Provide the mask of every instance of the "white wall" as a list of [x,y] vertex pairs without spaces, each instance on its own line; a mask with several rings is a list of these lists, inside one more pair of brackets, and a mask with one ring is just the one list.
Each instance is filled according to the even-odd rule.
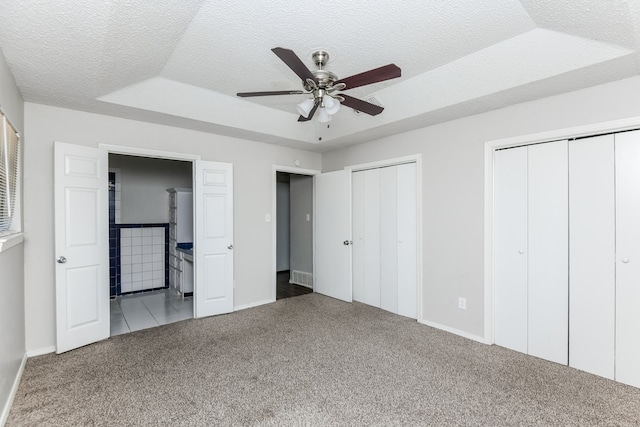
[[[483,337],[483,286],[484,274],[483,270],[484,158],[483,149],[485,141],[625,118],[640,116],[640,76],[509,107],[392,136],[323,154],[323,171],[337,170],[346,166],[413,154],[422,153],[422,205],[423,279],[422,283],[424,315],[422,321],[435,323],[478,337]],[[458,296],[467,297],[467,310],[457,309]]]
[[[25,356],[25,350],[24,257],[23,244],[19,244],[5,251],[0,254],[0,324],[2,328],[0,335],[0,425],[8,414],[8,404],[14,382],[19,372],[22,361]],[[0,105],[8,118],[16,127],[19,133],[23,134],[23,102],[3,55],[0,50]]]
[[276,272],[285,271],[290,270],[290,199],[289,174],[278,172],[276,176],[276,222],[277,237],[276,246],[277,250],[276,261]]
[[25,224],[31,243],[25,247],[26,325],[27,349],[32,350],[55,345],[54,328],[54,290],[53,173],[53,141],[92,146],[102,143],[169,151],[199,154],[205,160],[234,163],[234,204],[235,306],[241,306],[270,300],[272,291],[272,224],[265,222],[265,214],[272,211],[272,181],[273,165],[293,165],[298,158],[306,169],[321,169],[321,156],[315,153],[177,128],[35,104],[25,103],[26,134],[29,142],[26,146],[25,173],[31,178],[25,189],[25,208],[31,220]]
[[[312,203],[313,197],[313,176],[290,174],[290,246],[291,250],[290,263],[291,270],[313,273],[313,207]],[[309,221],[305,218],[309,215]]]
[[169,223],[169,194],[165,189],[170,188],[192,188],[192,163],[190,162],[120,155],[109,155],[109,168],[118,168],[120,173],[121,191],[121,216],[120,223],[124,224],[139,223]]

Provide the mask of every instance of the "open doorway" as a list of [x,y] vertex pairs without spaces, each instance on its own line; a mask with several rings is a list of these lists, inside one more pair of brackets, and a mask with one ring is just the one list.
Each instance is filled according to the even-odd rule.
[[112,336],[192,318],[194,314],[193,299],[193,231],[192,162],[117,154],[109,154],[109,264],[110,302],[110,335]]
[[313,176],[280,171],[276,171],[276,296],[276,300],[302,295],[313,292]]

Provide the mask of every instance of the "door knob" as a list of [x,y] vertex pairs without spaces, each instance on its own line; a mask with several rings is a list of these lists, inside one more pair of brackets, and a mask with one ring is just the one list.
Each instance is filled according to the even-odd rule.
[[347,246],[352,244],[352,241],[348,240],[345,240],[343,243],[343,245],[347,245]]
[[56,262],[62,264],[66,263],[67,261],[66,257],[62,256],[60,256],[56,258]]
[[519,250],[518,253],[520,254],[524,254],[524,250]]
[[624,263],[629,263],[629,259],[627,258],[623,258],[620,260]]
[[233,245],[231,244],[226,247],[230,250],[234,249],[233,248]]

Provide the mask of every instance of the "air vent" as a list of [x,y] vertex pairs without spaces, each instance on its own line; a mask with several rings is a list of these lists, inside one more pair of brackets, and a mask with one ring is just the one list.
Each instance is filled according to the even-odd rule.
[[[372,96],[368,98],[363,98],[363,100],[377,106],[382,107],[384,107],[383,106],[380,100],[375,97]],[[365,114],[358,110],[353,109],[354,114],[358,115]]]
[[293,270],[292,269],[289,283],[296,284],[307,287],[313,288],[313,277],[312,273],[305,272]]

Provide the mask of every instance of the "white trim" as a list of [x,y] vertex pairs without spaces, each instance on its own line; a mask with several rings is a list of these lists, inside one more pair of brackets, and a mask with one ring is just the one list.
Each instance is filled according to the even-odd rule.
[[495,149],[498,148],[513,147],[551,141],[570,139],[580,137],[590,136],[602,133],[611,133],[640,128],[640,116],[625,119],[603,122],[592,124],[560,129],[533,134],[524,135],[489,141],[484,144],[488,144]]
[[343,169],[348,169],[353,172],[365,170],[369,169],[373,169],[409,163],[418,163],[421,159],[421,154],[415,154],[417,155],[412,155],[388,159],[366,163],[347,166]]
[[623,119],[603,122],[549,131],[533,134],[523,135],[484,142],[484,149],[484,336],[484,342],[488,344],[494,344],[493,289],[494,243],[493,239],[494,227],[494,194],[493,171],[494,153],[496,149],[514,147],[594,135],[606,133],[612,133],[640,128],[640,116]]
[[0,253],[1,253],[23,242],[24,238],[24,233],[20,232],[2,236],[0,236]]
[[176,160],[183,160],[192,161],[201,159],[201,155],[165,151],[159,150],[122,146],[109,144],[99,143],[98,148],[106,150],[110,153],[115,154],[119,154],[134,155],[142,157],[160,158]]
[[[277,172],[292,173],[302,175],[313,176],[321,173],[321,170],[307,169],[303,169],[298,167],[294,167],[281,165],[272,165],[272,211],[271,215],[272,229],[272,287],[271,297],[274,302],[276,300],[277,284]],[[315,215],[315,179],[313,185],[313,198],[312,202]],[[314,228],[312,239],[315,243],[315,226]],[[313,264],[315,269],[315,251]]]
[[417,205],[416,238],[416,252],[416,270],[417,292],[416,297],[418,302],[417,311],[417,319],[419,323],[424,317],[423,286],[423,264],[422,260],[423,250],[423,236],[422,229],[423,225],[422,216],[422,154],[416,154],[407,156],[399,157],[343,167],[346,170],[351,170],[351,173],[369,169],[373,169],[392,166],[409,163],[416,163],[416,201]]
[[483,337],[478,335],[473,334],[457,329],[433,322],[425,320],[418,320],[419,323],[450,333],[472,340],[481,343],[486,344],[486,343]]
[[23,356],[21,363],[13,383],[7,400],[5,403],[0,416],[0,426],[4,426],[8,418],[13,401],[17,392],[24,369],[26,362],[28,357],[26,353]]
[[28,350],[27,353],[27,357],[34,357],[46,354],[53,353],[56,351],[56,346],[47,346],[49,347],[38,348],[40,349]]
[[242,310],[259,306],[268,304],[273,303],[277,300],[273,299],[266,299],[268,300],[264,300],[247,304],[236,306],[234,306],[234,312],[236,312]]

